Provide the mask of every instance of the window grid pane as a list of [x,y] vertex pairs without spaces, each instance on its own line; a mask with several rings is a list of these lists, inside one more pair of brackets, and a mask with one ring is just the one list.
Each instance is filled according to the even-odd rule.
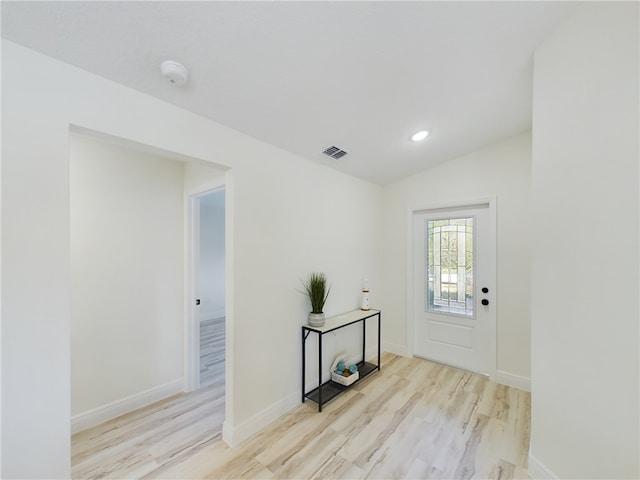
[[441,313],[449,313],[468,316],[474,316],[473,285],[473,217],[467,217],[442,220],[427,220],[426,225],[426,268],[427,275],[426,310]]

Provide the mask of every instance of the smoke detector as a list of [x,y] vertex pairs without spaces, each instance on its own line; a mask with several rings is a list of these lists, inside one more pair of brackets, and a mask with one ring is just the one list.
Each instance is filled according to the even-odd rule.
[[163,76],[172,84],[178,86],[182,86],[187,82],[188,78],[188,72],[186,68],[181,64],[174,61],[168,60],[161,63],[161,71]]

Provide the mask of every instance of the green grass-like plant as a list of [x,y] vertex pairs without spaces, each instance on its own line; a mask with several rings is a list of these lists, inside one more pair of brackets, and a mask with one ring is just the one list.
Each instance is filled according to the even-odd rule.
[[323,308],[330,292],[330,286],[327,286],[326,278],[324,273],[316,272],[310,273],[310,276],[306,283],[302,282],[306,292],[310,300],[312,309],[312,313],[316,314],[323,313]]

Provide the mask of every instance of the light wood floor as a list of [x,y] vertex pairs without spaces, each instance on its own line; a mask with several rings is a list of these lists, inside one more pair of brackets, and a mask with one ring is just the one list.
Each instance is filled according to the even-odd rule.
[[425,361],[384,355],[382,371],[355,385],[354,389],[328,404],[321,414],[312,403],[302,405],[237,448],[232,450],[221,443],[207,447],[188,460],[166,471],[166,478],[507,478],[527,478],[526,470],[529,438],[530,398],[528,393],[489,382],[483,377]]
[[[371,375],[325,406],[320,414],[315,403],[307,401],[233,450],[221,441],[205,441],[194,435],[193,446],[172,451],[172,422],[180,420],[181,415],[159,415],[150,426],[153,436],[167,437],[157,445],[149,448],[147,462],[156,464],[152,470],[144,464],[101,473],[96,469],[93,476],[125,478],[204,478],[208,479],[239,478],[253,479],[368,478],[384,479],[405,478],[461,479],[466,478],[526,478],[530,420],[530,395],[526,392],[490,382],[484,377],[430,362],[383,354],[382,371]],[[207,422],[205,410],[208,402],[183,413]],[[97,465],[108,462],[107,456],[94,447],[89,449],[101,458],[90,460]],[[79,440],[76,449],[97,440]],[[127,440],[106,438],[103,445]],[[166,408],[159,405],[150,411],[152,415]],[[190,396],[185,396],[181,401],[190,402]]]
[[200,322],[200,377],[201,389],[189,394],[181,394],[78,433],[72,436],[72,478],[154,478],[162,471],[188,458],[199,450],[220,440],[224,418],[224,359],[224,317]]
[[224,367],[225,355],[224,351],[225,343],[225,317],[207,320],[200,322],[200,386],[207,386],[224,378]]

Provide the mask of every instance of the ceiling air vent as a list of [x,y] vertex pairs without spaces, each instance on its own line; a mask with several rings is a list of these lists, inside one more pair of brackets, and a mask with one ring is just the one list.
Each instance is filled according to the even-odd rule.
[[323,153],[324,154],[333,158],[336,159],[342,158],[343,156],[347,155],[347,152],[338,147],[334,146],[331,146],[324,150]]

